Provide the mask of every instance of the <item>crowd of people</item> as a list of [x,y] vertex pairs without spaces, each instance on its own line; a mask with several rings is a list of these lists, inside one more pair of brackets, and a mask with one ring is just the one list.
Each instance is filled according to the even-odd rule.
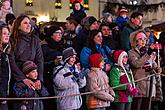
[[[54,98],[42,100],[41,99],[21,100],[5,100],[0,99],[0,110],[88,110],[161,110],[161,107],[164,103],[163,96],[165,95],[164,86],[164,78],[160,76],[165,72],[161,70],[165,67],[164,58],[165,60],[165,35],[163,31],[158,40],[149,28],[143,26],[143,14],[140,12],[133,12],[129,17],[129,13],[126,7],[119,7],[117,14],[119,15],[115,18],[109,13],[104,13],[102,18],[98,20],[93,16],[86,14],[84,9],[80,2],[78,1],[73,2],[73,11],[66,19],[65,27],[51,23],[45,23],[37,26],[35,17],[32,19],[26,15],[22,14],[16,17],[13,12],[9,1],[5,1],[1,7],[0,16],[0,98],[33,98],[58,96],[58,98]],[[82,96],[80,94],[85,92],[90,93]],[[162,49],[160,47],[156,42],[157,42],[161,45]],[[141,81],[134,82],[139,79]]]

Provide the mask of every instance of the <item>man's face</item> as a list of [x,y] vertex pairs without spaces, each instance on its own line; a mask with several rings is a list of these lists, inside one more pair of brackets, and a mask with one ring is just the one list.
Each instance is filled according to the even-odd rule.
[[136,17],[131,19],[132,22],[137,26],[141,26],[142,24],[142,18],[144,18],[140,15]]

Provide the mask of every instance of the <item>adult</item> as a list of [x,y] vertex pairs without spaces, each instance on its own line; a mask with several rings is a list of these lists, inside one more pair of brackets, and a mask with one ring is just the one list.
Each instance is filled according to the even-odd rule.
[[128,22],[128,24],[124,28],[121,33],[120,35],[120,39],[121,49],[127,52],[131,49],[130,40],[130,34],[135,31],[141,28],[142,24],[142,22],[143,14],[139,12],[135,12],[131,14],[130,19]]
[[[0,25],[0,97],[2,98],[6,98],[9,94],[8,95],[10,78],[11,74],[10,67],[8,56],[10,52],[11,46],[9,44],[9,30],[6,25],[2,25],[1,27]],[[8,102],[4,100],[0,100],[0,110],[8,110],[7,103]]]
[[[41,87],[41,81],[43,81],[43,57],[42,50],[40,44],[39,38],[35,36],[35,35],[31,33],[31,29],[32,29],[30,22],[30,18],[26,15],[21,15],[19,16],[18,16],[14,23],[13,30],[11,36],[11,41],[12,49],[10,55],[10,60],[11,68],[13,79],[17,81],[21,81],[26,85],[30,87],[34,87],[36,89],[40,89]],[[27,79],[22,71],[22,66],[24,62],[29,61],[27,60],[33,61],[38,67],[38,79],[35,83],[33,82],[29,79]]]
[[81,63],[84,68],[89,68],[91,67],[89,63],[89,58],[88,60],[89,55],[96,53],[100,53],[101,55],[105,57],[105,61],[104,68],[105,71],[109,71],[112,65],[112,62],[110,60],[111,50],[108,46],[104,45],[102,45],[102,39],[103,41],[102,34],[101,32],[97,30],[92,30],[94,31],[90,31],[89,38],[88,36],[87,44],[82,50],[80,54],[80,59]]
[[[130,65],[133,72],[133,73],[135,80],[136,80],[149,76],[152,72],[153,74],[152,70],[155,69],[158,73],[162,72],[160,70],[160,67],[158,67],[156,62],[155,61],[156,58],[155,53],[153,53],[154,46],[152,45],[149,47],[145,46],[147,45],[147,36],[143,30],[139,30],[131,34],[130,38],[131,42],[131,46],[133,47],[128,53]],[[139,92],[138,96],[134,99],[133,105],[136,101],[137,107],[133,107],[134,110],[149,110],[151,105],[151,101],[150,98],[153,97],[157,97],[160,101],[162,96],[161,92],[160,77],[161,76],[157,75],[156,76],[149,78],[146,79],[139,82],[137,82],[137,87],[139,88]],[[156,87],[156,90],[153,88]],[[156,93],[160,92],[159,93],[159,94]]]

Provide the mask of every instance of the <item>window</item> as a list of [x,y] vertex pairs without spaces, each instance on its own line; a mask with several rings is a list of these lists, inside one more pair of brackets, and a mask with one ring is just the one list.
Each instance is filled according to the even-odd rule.
[[26,0],[26,6],[33,6],[33,0]]
[[55,5],[54,3],[55,7],[55,8],[60,9],[62,8],[61,0],[55,0]]

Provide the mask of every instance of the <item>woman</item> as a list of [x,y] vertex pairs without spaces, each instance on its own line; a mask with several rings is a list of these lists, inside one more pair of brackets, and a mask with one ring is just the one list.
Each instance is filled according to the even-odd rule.
[[[8,57],[10,50],[11,46],[9,44],[9,30],[6,25],[2,25],[1,27],[0,25],[0,96],[1,98],[5,98],[8,96],[9,88],[8,90],[9,86],[9,83],[11,74],[9,61]],[[8,102],[4,100],[0,100],[0,110],[8,110],[7,103]]]
[[[40,89],[41,87],[41,81],[43,81],[43,56],[42,51],[39,40],[36,36],[31,33],[31,28],[30,19],[28,16],[24,15],[19,15],[21,16],[18,16],[14,23],[12,35],[11,33],[11,41],[12,49],[10,55],[10,61],[13,78],[17,81],[23,81],[25,85],[30,86],[28,87],[33,87],[36,89]],[[31,81],[32,80],[26,78],[22,71],[22,67],[23,63],[27,61],[28,60],[33,61],[38,67],[38,79],[35,83]]]
[[[62,32],[60,28],[61,27],[54,26],[50,26],[47,30],[46,36],[48,36],[40,43],[43,45],[41,45],[43,53],[44,59],[44,73],[46,73],[42,76],[44,76],[44,83],[46,87],[47,87],[50,94],[50,96],[54,96],[55,95],[53,89],[53,84],[52,80],[49,80],[52,78],[53,72],[53,68],[59,65],[60,65],[60,61],[62,60],[62,53],[63,49],[62,40],[61,41],[62,37]],[[54,108],[55,110],[56,105],[53,103],[55,102],[54,99],[50,99],[52,100],[46,100],[45,103],[46,103],[45,105],[46,109],[52,109]]]
[[91,30],[88,38],[87,44],[82,50],[80,54],[80,59],[81,63],[84,68],[90,68],[89,59],[88,61],[88,56],[95,53],[99,53],[106,58],[104,68],[105,71],[109,71],[112,64],[112,62],[110,60],[111,50],[108,46],[104,45],[102,45],[102,39],[103,41],[102,34],[100,31],[96,30],[92,30],[92,32]]
[[[136,80],[149,76],[152,72],[153,69],[156,69],[160,74],[160,67],[157,67],[157,65],[155,61],[155,57],[153,53],[154,45],[151,44],[150,47],[147,47],[147,36],[143,30],[139,30],[131,34],[130,39],[132,48],[129,52],[128,54],[129,58],[130,65],[133,72],[133,73],[135,80]],[[139,88],[139,92],[138,96],[134,99],[133,105],[135,101],[137,103],[137,107],[133,107],[134,110],[145,110],[150,109],[150,105],[151,100],[147,97],[153,97],[151,96],[157,97],[156,94],[152,94],[158,92],[156,91],[151,89],[151,87],[153,88],[152,82],[153,84],[156,83],[157,83],[158,85],[158,81],[160,84],[160,79],[159,75],[153,78],[156,78],[157,81],[156,82],[153,80],[154,81],[149,81],[152,79],[152,77],[142,81],[138,82],[137,83],[137,87]],[[159,97],[161,97],[161,94],[159,94]],[[162,86],[159,86],[159,90],[160,88]],[[141,104],[143,103],[144,105],[142,106]],[[158,91],[158,88],[157,89]]]

